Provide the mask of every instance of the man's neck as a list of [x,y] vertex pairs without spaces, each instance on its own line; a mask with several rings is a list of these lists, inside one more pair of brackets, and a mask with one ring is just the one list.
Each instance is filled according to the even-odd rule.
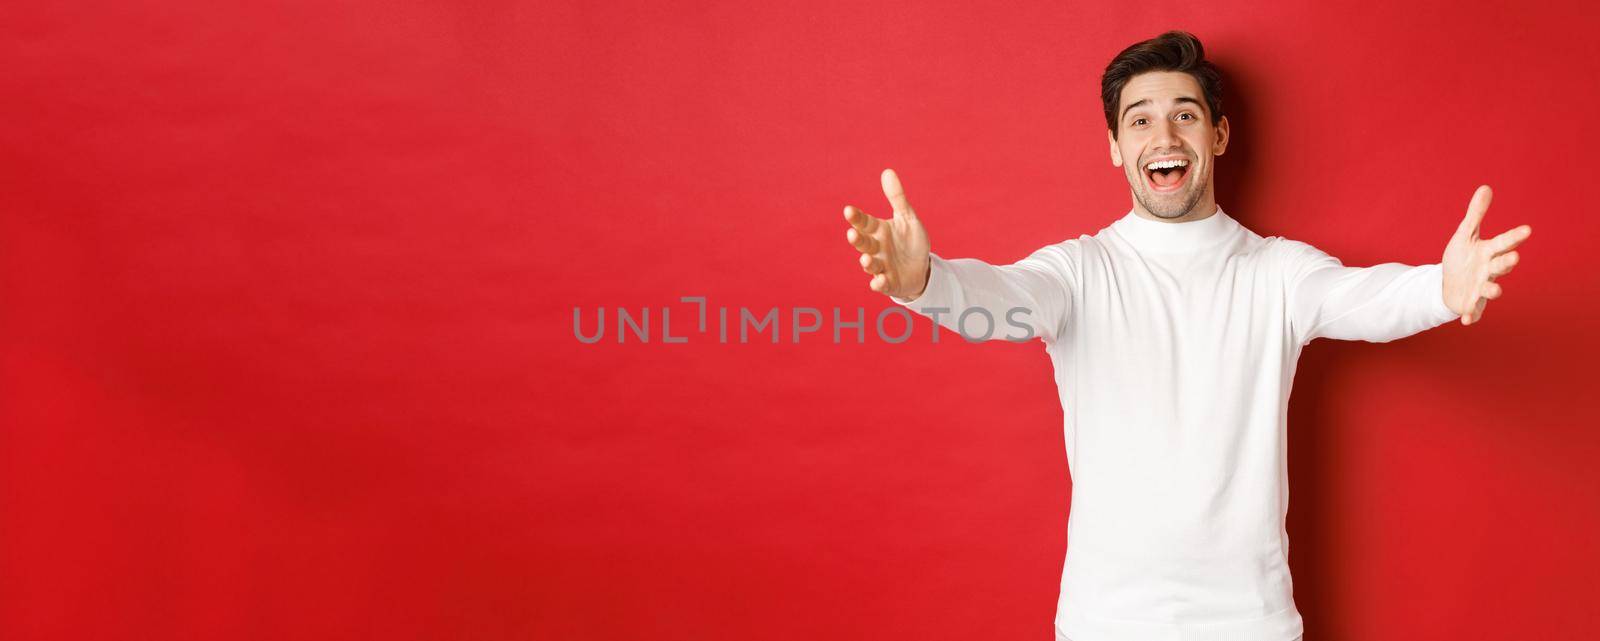
[[1173,218],[1164,218],[1153,215],[1135,200],[1133,212],[1142,218],[1154,221],[1168,223],[1183,223],[1203,220],[1215,214],[1220,209],[1214,200],[1208,200],[1202,203],[1198,203],[1191,211],[1179,217]]

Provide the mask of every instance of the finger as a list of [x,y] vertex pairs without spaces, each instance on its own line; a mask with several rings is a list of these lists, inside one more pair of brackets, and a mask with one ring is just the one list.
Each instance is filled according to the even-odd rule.
[[1461,323],[1464,325],[1471,325],[1481,320],[1482,311],[1486,301],[1480,297],[1470,310],[1461,316]]
[[1493,282],[1488,282],[1481,289],[1480,294],[1484,299],[1491,300],[1498,299],[1503,293],[1503,288],[1500,284]]
[[896,173],[891,169],[885,169],[881,176],[881,180],[884,193],[892,205],[895,216],[915,216],[910,206],[901,183]]
[[869,235],[860,232],[853,227],[847,230],[847,240],[856,250],[866,254],[876,253],[878,248],[878,242]]
[[1481,185],[1475,192],[1469,204],[1466,214],[1456,232],[1458,236],[1472,236],[1476,235],[1492,199],[1492,191],[1488,185]]
[[881,273],[874,276],[869,283],[869,288],[873,291],[882,293],[886,290],[887,284],[887,276]]
[[1531,236],[1531,226],[1523,225],[1498,235],[1488,242],[1492,255],[1502,254],[1515,248]]
[[868,234],[874,233],[877,230],[880,220],[867,214],[858,208],[851,206],[846,206],[844,214],[845,218],[850,225],[861,232]]
[[1503,276],[1509,273],[1520,260],[1520,254],[1514,250],[1496,257],[1490,262],[1489,269],[1489,277],[1494,278]]
[[879,274],[884,272],[885,266],[883,262],[875,257],[867,254],[862,254],[859,261],[864,271],[869,274]]

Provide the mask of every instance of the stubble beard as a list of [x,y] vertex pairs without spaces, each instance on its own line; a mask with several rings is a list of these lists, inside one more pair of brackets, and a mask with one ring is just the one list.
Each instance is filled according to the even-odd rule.
[[1147,179],[1142,167],[1135,168],[1135,175],[1132,179],[1135,185],[1134,196],[1142,207],[1153,216],[1164,219],[1173,219],[1180,218],[1190,213],[1204,195],[1206,187],[1209,183],[1211,167],[1208,165],[1204,168],[1205,176],[1187,176],[1186,185],[1183,192],[1165,197],[1158,197],[1148,191]]

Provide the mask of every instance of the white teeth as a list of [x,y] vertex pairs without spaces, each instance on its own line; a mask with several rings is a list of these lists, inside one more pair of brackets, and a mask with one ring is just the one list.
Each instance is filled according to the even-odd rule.
[[1152,171],[1159,169],[1165,169],[1181,167],[1185,167],[1189,164],[1187,160],[1178,159],[1178,160],[1157,161],[1150,163],[1146,166],[1147,170]]

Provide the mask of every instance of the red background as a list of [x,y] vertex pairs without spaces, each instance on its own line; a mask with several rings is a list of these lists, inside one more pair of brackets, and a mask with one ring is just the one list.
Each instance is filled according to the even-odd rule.
[[[693,333],[679,296],[706,295],[713,307],[882,309],[844,240],[843,204],[887,215],[876,174],[896,167],[940,254],[1010,262],[1040,246],[1101,228],[1129,209],[1125,180],[1107,159],[1097,74],[1119,48],[1173,26],[1196,32],[1228,75],[1235,141],[1219,167],[1220,204],[1259,233],[1306,240],[1352,264],[1435,262],[1477,183],[1497,188],[1485,233],[1531,222],[1536,233],[1483,326],[1452,325],[1389,345],[1314,343],[1302,360],[1291,411],[1292,567],[1309,640],[1580,638],[1595,628],[1600,439],[1596,431],[1596,291],[1597,18],[1593,5],[1447,2],[1318,5],[1038,3],[991,8],[886,4],[353,2],[12,4],[0,10],[0,594],[0,637],[11,639],[390,638],[435,639],[1049,639],[1070,490],[1051,368],[1040,345],[930,343],[925,319],[907,344],[832,344],[826,329],[795,344],[722,345]],[[685,345],[577,342],[572,312],[672,306]]]

